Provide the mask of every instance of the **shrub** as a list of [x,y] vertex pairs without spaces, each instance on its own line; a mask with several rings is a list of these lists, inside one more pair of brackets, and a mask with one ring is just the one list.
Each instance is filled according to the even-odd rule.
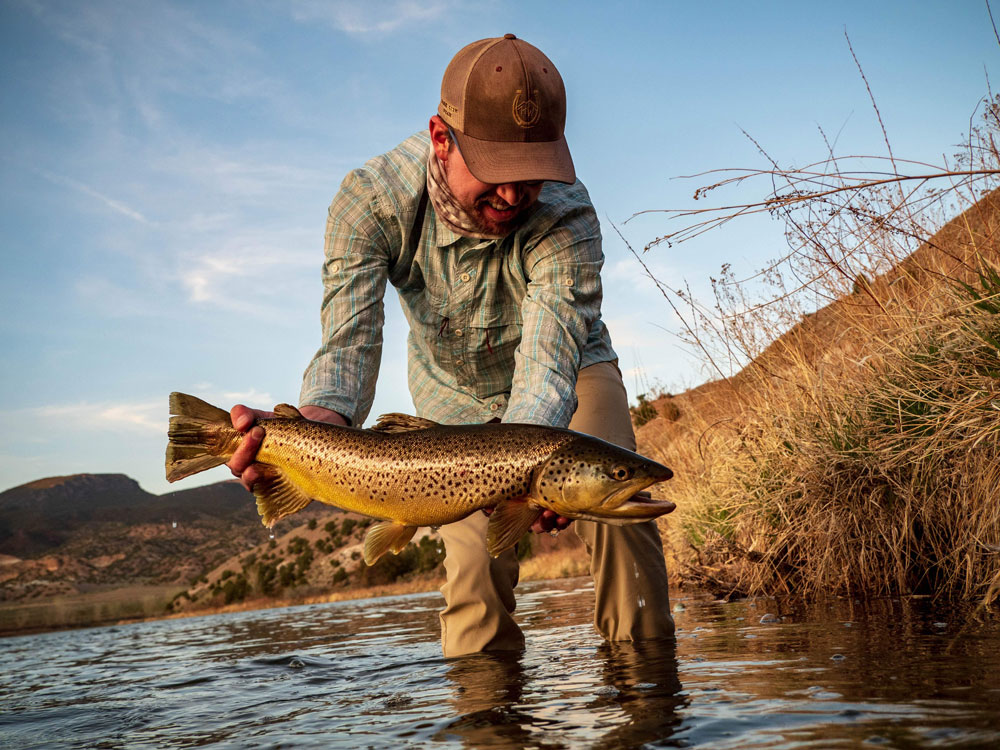
[[636,427],[640,427],[656,418],[658,415],[655,405],[649,401],[646,394],[637,394],[637,405],[629,407],[633,422]]

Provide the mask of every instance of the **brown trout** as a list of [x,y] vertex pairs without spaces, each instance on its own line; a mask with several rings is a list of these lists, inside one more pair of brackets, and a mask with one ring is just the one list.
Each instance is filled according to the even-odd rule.
[[[386,551],[400,552],[421,525],[434,527],[454,522],[482,509],[491,509],[486,546],[494,557],[516,544],[546,508],[564,517],[624,525],[654,518],[674,510],[673,502],[636,496],[641,490],[672,477],[671,469],[628,450],[584,434],[565,429],[526,424],[444,425],[404,414],[384,414],[372,429],[342,427],[304,419],[295,407],[283,403],[275,407],[275,417],[257,420],[266,433],[256,456],[264,475],[253,488],[262,522],[269,527],[315,500],[380,520],[369,528],[365,541],[364,561],[371,566]],[[244,437],[231,426],[229,413],[192,396],[176,392],[171,394],[165,477],[171,482],[227,462]]]

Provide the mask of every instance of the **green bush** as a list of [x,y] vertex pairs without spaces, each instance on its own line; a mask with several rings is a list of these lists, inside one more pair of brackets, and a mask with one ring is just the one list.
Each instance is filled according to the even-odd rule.
[[238,601],[243,601],[251,589],[247,579],[244,575],[240,574],[227,581],[222,590],[226,604]]
[[637,405],[629,407],[635,427],[640,427],[656,418],[658,414],[656,407],[648,399],[647,394],[637,394]]

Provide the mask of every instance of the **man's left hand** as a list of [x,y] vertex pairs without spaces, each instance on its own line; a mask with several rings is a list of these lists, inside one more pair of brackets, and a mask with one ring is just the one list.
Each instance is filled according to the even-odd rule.
[[539,517],[531,527],[531,530],[535,533],[549,533],[555,531],[557,532],[566,529],[572,522],[572,520],[558,515],[557,513],[551,510],[544,510]]

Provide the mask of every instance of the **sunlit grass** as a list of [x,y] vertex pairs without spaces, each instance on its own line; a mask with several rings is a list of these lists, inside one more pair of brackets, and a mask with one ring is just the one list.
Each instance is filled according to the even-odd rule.
[[[663,523],[672,567],[682,580],[725,593],[879,596],[919,593],[991,602],[1000,588],[1000,195],[981,188],[911,195],[892,185],[832,204],[826,199],[807,206],[805,215],[787,215],[791,253],[756,276],[770,292],[756,297],[727,268],[716,282],[714,303],[700,306],[681,293],[693,317],[688,333],[717,372],[722,358],[743,362],[742,370],[681,402],[683,424],[646,427],[643,445],[660,449],[676,473],[668,494],[679,506]],[[1000,158],[993,135],[1000,132],[1000,99],[990,101],[984,126],[969,139],[977,167],[997,175]],[[933,229],[947,204],[959,215],[938,232]]]

